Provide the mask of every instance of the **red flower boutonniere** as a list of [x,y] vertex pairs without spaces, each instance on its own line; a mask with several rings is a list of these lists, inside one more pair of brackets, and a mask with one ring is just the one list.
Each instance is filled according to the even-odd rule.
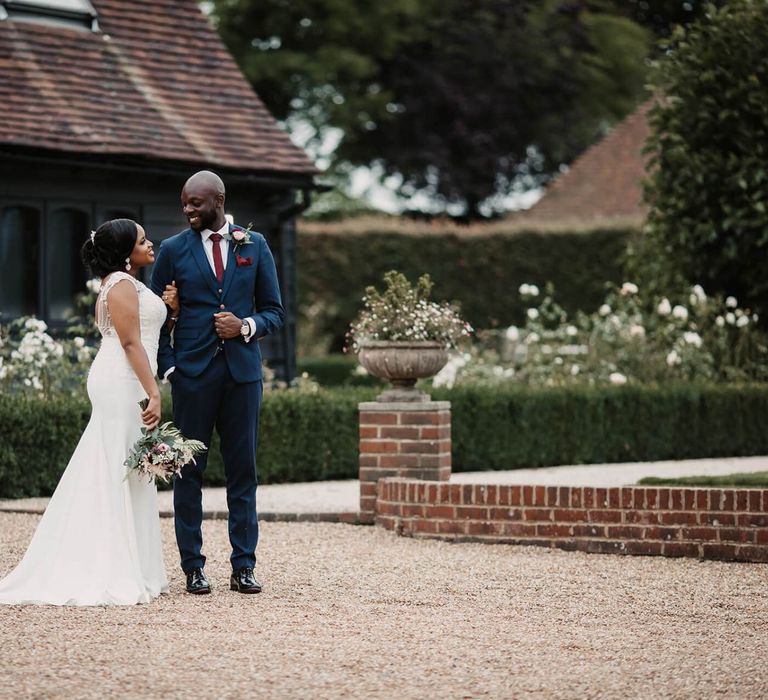
[[239,267],[251,266],[253,262],[253,258],[249,256],[250,257],[243,257],[237,254],[236,255],[236,265]]

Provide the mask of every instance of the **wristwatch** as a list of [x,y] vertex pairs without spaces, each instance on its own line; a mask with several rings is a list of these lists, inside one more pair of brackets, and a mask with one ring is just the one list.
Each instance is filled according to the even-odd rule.
[[240,331],[240,333],[243,338],[247,338],[250,334],[250,326],[247,321],[248,320],[243,320]]

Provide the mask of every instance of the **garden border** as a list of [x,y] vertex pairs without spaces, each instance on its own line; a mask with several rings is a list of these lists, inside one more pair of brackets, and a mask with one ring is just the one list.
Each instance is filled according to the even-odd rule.
[[589,552],[663,556],[768,563],[768,489],[656,487],[633,487],[610,488],[519,485],[453,484],[387,477],[378,482],[375,523],[400,535],[462,541],[532,545]]

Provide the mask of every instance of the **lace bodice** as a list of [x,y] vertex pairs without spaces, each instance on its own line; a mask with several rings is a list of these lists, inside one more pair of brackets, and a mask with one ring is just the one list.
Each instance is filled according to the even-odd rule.
[[139,306],[139,317],[142,343],[147,349],[156,351],[158,344],[160,330],[166,319],[166,308],[162,300],[153,293],[141,282],[126,273],[120,271],[111,273],[102,285],[96,300],[96,308],[95,312],[96,324],[103,338],[113,338],[117,337],[108,303],[110,290],[119,282],[123,280],[129,280],[135,287],[138,294]]

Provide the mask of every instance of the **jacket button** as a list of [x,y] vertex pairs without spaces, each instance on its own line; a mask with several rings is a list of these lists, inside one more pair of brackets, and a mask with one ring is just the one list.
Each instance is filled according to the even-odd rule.
[[225,309],[225,305],[223,304],[221,304],[220,307],[220,309],[223,309],[221,310]]
[[222,289],[219,289],[217,290],[219,295],[222,294]]

